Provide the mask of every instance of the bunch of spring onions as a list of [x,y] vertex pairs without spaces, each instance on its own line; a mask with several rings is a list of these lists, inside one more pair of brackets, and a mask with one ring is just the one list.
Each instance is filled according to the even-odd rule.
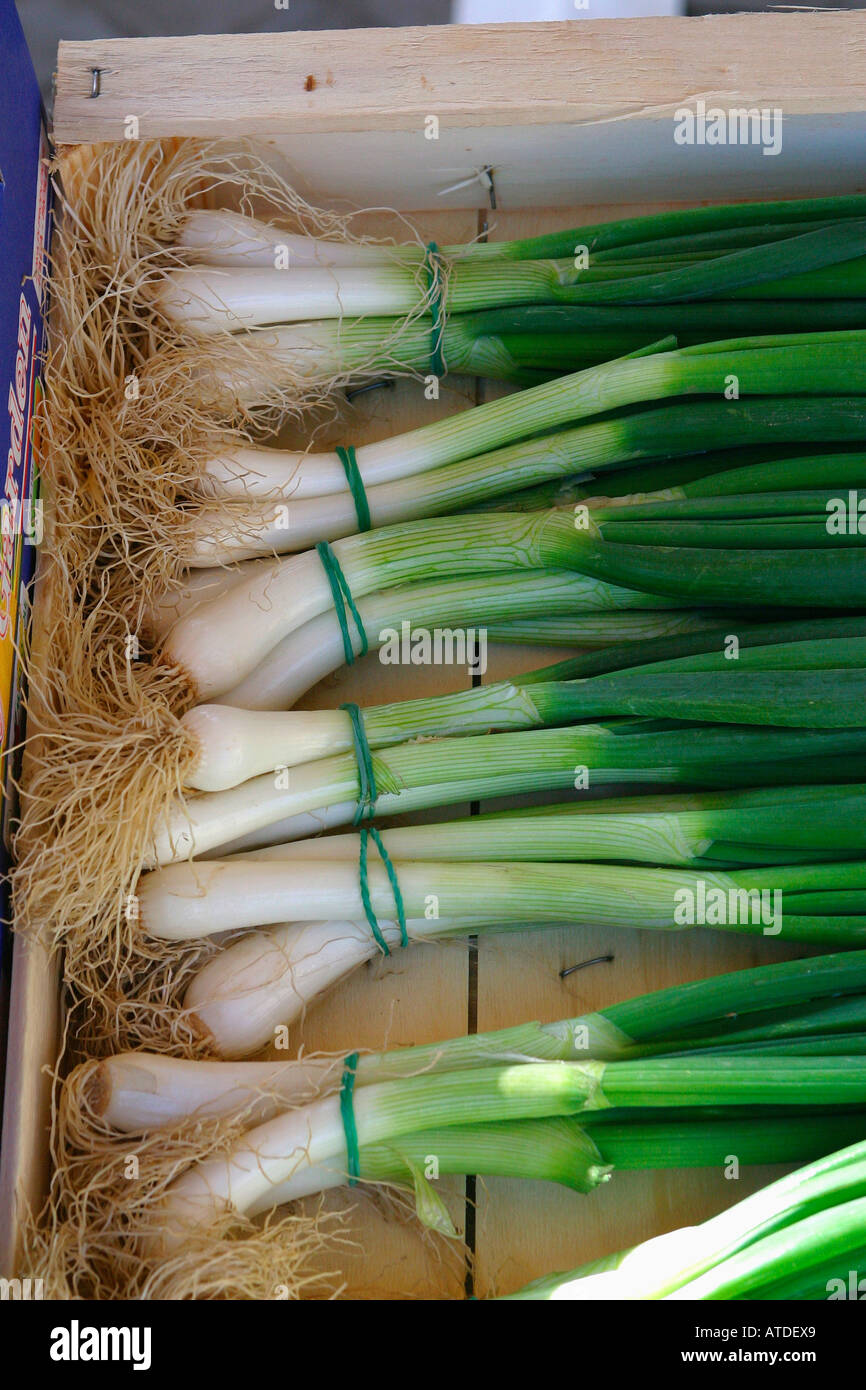
[[[165,314],[197,333],[240,332],[265,326],[287,373],[296,379],[344,376],[358,370],[462,371],[526,383],[636,350],[673,332],[684,345],[720,335],[838,329],[860,325],[866,273],[863,254],[866,201],[862,195],[688,210],[575,228],[526,240],[429,249],[417,244],[397,246],[307,238],[232,212],[192,212],[180,232],[177,250],[193,266],[170,272],[160,294]],[[431,353],[430,310],[434,316],[437,349]]]
[[[365,492],[370,528],[476,508],[480,504],[541,488],[567,485],[569,501],[580,484],[593,479],[595,495],[605,496],[608,468],[618,475],[624,463],[655,458],[663,451],[670,460],[684,460],[686,497],[732,497],[738,492],[754,494],[806,493],[816,501],[819,489],[837,497],[864,479],[864,453],[832,444],[851,440],[866,424],[866,406],[857,398],[821,397],[817,402],[793,396],[784,398],[764,397],[738,402],[705,402],[657,407],[608,416],[597,422],[526,440],[397,481],[371,487]],[[357,505],[350,491],[295,501],[293,474],[299,457],[273,448],[243,447],[211,461],[201,487],[227,499],[217,513],[225,526],[232,522],[248,550],[254,544],[280,552],[298,551],[318,542],[355,533],[359,525]],[[752,441],[789,437],[800,445],[817,438],[823,450],[741,466],[729,466],[716,473],[704,456],[718,441],[752,447]],[[647,469],[632,475],[640,493],[653,491]],[[215,507],[202,511],[201,534],[206,545]],[[667,465],[678,484],[677,465]]]
[[506,1298],[517,1300],[830,1300],[862,1297],[856,1273],[866,1255],[866,1142],[858,1136],[857,1141],[788,1175],[699,1226],[679,1229],[564,1274],[545,1276]]
[[857,946],[866,933],[865,785],[853,784],[614,799],[530,808],[437,824],[386,829],[373,849],[355,833],[294,842],[193,864],[177,864],[143,875],[138,892],[140,929],[151,937],[179,941],[244,929],[242,937],[222,947],[193,977],[183,1002],[198,1032],[221,1056],[249,1056],[367,960],[411,943],[490,929],[558,924],[673,930],[701,927],[775,936],[785,940]]
[[[802,785],[866,780],[866,729],[800,729],[626,719],[571,727],[402,744],[374,755],[377,818],[438,806],[539,791],[576,792],[620,782],[660,787],[723,788]],[[151,856],[155,863],[167,864],[218,849],[224,853],[299,838],[353,822],[363,793],[355,752],[251,779],[227,791],[201,794],[183,804],[172,803],[154,835]]]
[[[687,455],[726,444],[750,446],[771,440],[841,445],[855,440],[863,418],[858,402],[866,389],[866,333],[856,330],[731,339],[683,349],[666,339],[645,351],[565,376],[402,434],[354,449],[354,479],[337,451],[311,454],[248,446],[222,450],[203,464],[200,487],[221,501],[202,510],[188,558],[191,566],[213,565],[275,552],[293,551],[361,529],[450,512],[508,492],[563,477],[593,475],[637,459]],[[836,464],[820,455],[808,484],[812,489],[844,487],[857,477],[862,458]],[[751,491],[779,490],[778,472],[774,480],[752,479]],[[717,398],[664,406],[653,403],[694,396]]]
[[[866,736],[862,721],[866,620],[853,616],[746,625],[722,615],[721,623],[705,619],[699,630],[607,647],[513,679],[442,696],[368,708],[357,713],[370,754],[375,793],[366,809],[380,816],[496,795],[546,790],[583,791],[611,782],[726,787],[861,780]],[[232,850],[293,839],[352,821],[365,790],[352,718],[347,711],[289,711],[279,707],[298,671],[279,663],[264,694],[248,693],[243,706],[216,703],[196,706],[182,720],[189,744],[188,785],[199,793],[172,806],[157,833],[151,859],[161,864],[222,848]]]
[[[607,646],[521,676],[447,695],[370,707],[362,716],[369,749],[377,750],[416,738],[469,736],[491,730],[508,731],[583,723],[592,718],[639,716],[785,727],[856,728],[861,724],[866,661],[866,617],[829,617],[767,623],[744,623],[738,615],[711,611],[676,615],[678,631],[634,643],[612,641],[618,630],[609,614],[597,622],[597,635]],[[287,709],[311,684],[334,668],[323,659],[334,647],[317,648],[320,660],[299,641],[286,643],[243,684],[243,697],[194,707],[182,720],[195,749],[195,760],[187,774],[187,785],[202,791],[221,791],[276,768],[287,768],[353,749],[353,723],[346,711],[298,711]]]
[[360,1177],[414,1182],[428,1208],[436,1202],[418,1172],[432,1154],[445,1172],[547,1178],[586,1192],[609,1177],[612,1168],[716,1164],[735,1153],[744,1161],[797,1161],[854,1139],[865,1120],[866,1082],[861,1056],[866,1045],[866,953],[860,951],[762,967],[657,992],[581,1017],[547,1025],[531,1024],[431,1045],[350,1058],[352,1134],[347,1127],[344,1064],[331,1059],[252,1063],[204,1063],[131,1052],[87,1067],[85,1093],[108,1125],[125,1133],[146,1133],[204,1115],[245,1115],[252,1125],[226,1154],[200,1163],[177,1178],[166,1191],[161,1219],[163,1249],[181,1244],[191,1227],[206,1225],[227,1209],[248,1216],[346,1182],[354,1140]]
[[[502,639],[513,642],[552,639],[552,645],[593,648],[708,632],[747,631],[756,626],[753,612],[748,619],[724,609],[686,609],[675,600],[643,594],[562,570],[530,571],[479,576],[470,586],[458,579],[408,585],[375,593],[358,600],[346,631],[334,610],[319,615],[280,641],[243,680],[219,697],[217,702],[252,710],[289,708],[317,682],[366,650],[375,651],[390,643],[391,658],[423,665],[436,659],[429,634],[435,630],[444,635],[443,660],[473,672],[484,669],[478,642]],[[164,642],[173,617],[217,596],[209,581],[201,587],[191,585],[165,602]],[[218,571],[223,581],[239,578],[230,571]]]
[[[567,512],[556,511],[524,514],[489,514],[412,523],[335,542],[329,569],[317,550],[244,573],[219,596],[196,604],[174,624],[163,645],[159,660],[181,669],[197,702],[225,696],[225,703],[249,705],[244,682],[267,657],[281,660],[294,633],[324,615],[332,615],[346,632],[345,657],[351,659],[353,626],[359,635],[364,619],[352,611],[363,597],[430,576],[464,577],[467,597],[472,579],[514,571],[564,570],[638,593],[669,599],[678,608],[813,609],[855,612],[866,608],[866,573],[860,544],[811,546],[817,529],[785,549],[774,544],[774,519],[759,519],[747,525],[750,548],[645,545],[606,540],[594,522],[581,529]],[[629,600],[601,589],[596,600],[598,606],[629,606]],[[396,603],[387,612],[398,629],[403,620]],[[435,596],[426,596],[425,611],[435,613]],[[340,590],[354,595],[351,605],[342,600]],[[342,577],[335,577],[335,559]]]

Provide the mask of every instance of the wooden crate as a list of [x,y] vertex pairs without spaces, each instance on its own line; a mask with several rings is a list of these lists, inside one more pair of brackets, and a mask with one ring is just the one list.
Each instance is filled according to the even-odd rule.
[[[678,204],[849,191],[864,187],[862,154],[866,145],[866,14],[853,12],[539,24],[66,43],[59,50],[55,134],[58,145],[161,136],[253,137],[268,144],[275,165],[315,202],[343,209],[350,204],[411,212],[426,238],[452,243],[485,233],[500,239]],[[457,946],[420,948],[364,970],[311,1014],[303,1034],[307,1049],[394,1045],[576,1014],[638,992],[783,956],[779,943],[694,932],[685,937],[597,930],[485,937],[476,954]],[[767,1172],[752,1169],[732,1188],[719,1172],[624,1174],[588,1199],[538,1184],[480,1182],[473,1207],[462,1184],[452,1180],[447,1196],[456,1222],[469,1238],[475,1292],[481,1296],[716,1212],[766,1180]],[[46,1085],[40,1069],[53,1058],[57,984],[43,956],[18,948],[15,965],[10,1062],[0,1193],[1,1269],[13,1268],[17,1243],[16,1202],[39,1198],[47,1170]],[[462,1297],[467,1283],[462,1255],[441,1259],[412,1227],[400,1226],[364,1199],[357,1217],[358,1251],[345,1259],[350,1296]],[[412,381],[360,398],[350,418],[355,444],[372,440],[481,401],[500,388],[459,378],[448,382],[435,406]],[[783,150],[770,157],[754,146],[680,146],[672,139],[676,112],[699,101],[724,108],[771,107],[783,113]],[[311,692],[309,707],[398,698],[456,686],[454,672],[387,671],[371,656]],[[487,679],[542,663],[544,652],[514,648],[493,652]],[[561,980],[561,967],[611,951],[615,959]],[[369,219],[370,230],[395,230],[386,214]],[[484,169],[493,171],[494,212]]]

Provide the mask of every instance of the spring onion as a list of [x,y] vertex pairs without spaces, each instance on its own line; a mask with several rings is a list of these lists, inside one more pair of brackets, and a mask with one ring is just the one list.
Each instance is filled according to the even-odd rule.
[[[840,1152],[834,1152],[781,1179],[701,1225],[678,1230],[571,1272],[539,1279],[511,1297],[517,1299],[621,1299],[799,1297],[828,1298],[832,1277],[847,1293],[849,1268],[866,1247],[866,1145],[861,1139]],[[792,1291],[790,1284],[793,1275],[805,1281]]]
[[[476,1068],[466,1072],[434,1073],[362,1087],[354,1096],[354,1124],[359,1145],[384,1142],[422,1129],[582,1114],[609,1108],[768,1105],[857,1105],[866,1100],[866,1079],[860,1059],[841,1055],[816,1059],[731,1056],[654,1058],[611,1062],[529,1062]],[[276,1192],[281,1200],[295,1199],[319,1190],[321,1168],[347,1168],[347,1141],[339,1099],[327,1098],[279,1115],[243,1135],[226,1155],[204,1161],[177,1178],[165,1193],[159,1247],[170,1251],[194,1229],[207,1226],[227,1210],[249,1215],[272,1206]]]
[[[617,782],[710,788],[866,781],[866,729],[781,729],[717,724],[698,726],[657,721],[623,721],[404,744],[374,754],[378,817],[488,797],[544,790],[573,791]],[[230,845],[231,849],[286,840],[352,822],[361,792],[358,765],[354,752],[303,764],[285,774],[266,773],[225,791],[203,793],[171,806],[155,831],[150,860],[161,865]]]
[[[317,922],[304,924],[288,923],[267,931],[254,931],[219,952],[197,972],[187,991],[183,1006],[190,1011],[199,1034],[209,1039],[211,1047],[221,1056],[242,1057],[254,1053],[273,1039],[275,1031],[301,1015],[325,992],[373,957],[379,949],[366,922],[340,923]],[[610,1056],[611,1038],[606,1025],[600,1041],[594,1025],[588,1032],[594,1055]],[[385,938],[394,946],[400,936],[392,923],[380,924]],[[429,922],[411,925],[411,934],[432,936]],[[551,1057],[548,1051],[538,1051],[538,1041],[524,1049],[532,1055]],[[726,1038],[705,1037],[707,1047]],[[448,934],[449,924],[439,921],[443,936]],[[820,1026],[834,1029],[831,1019]],[[484,927],[483,921],[475,923],[475,931]]]
[[[862,432],[864,408],[855,402],[845,411],[845,401],[759,398],[739,401],[705,401],[652,407],[519,442],[391,482],[370,486],[365,495],[373,527],[461,510],[492,497],[559,478],[578,478],[663,452],[669,458],[712,448],[716,443],[776,439],[832,441],[850,438],[855,421]],[[233,501],[231,506],[203,508],[200,523],[202,553],[206,558],[209,533],[219,524],[263,548],[296,551],[358,530],[356,503],[348,490],[299,500],[295,496],[297,473],[315,464],[334,465],[334,454],[303,455],[271,448],[243,446],[216,455],[203,466],[201,490]],[[863,477],[863,455],[842,456],[818,455],[812,470],[804,458],[788,479],[782,462],[767,471],[767,492],[777,480],[780,487],[819,487],[825,481],[836,488],[854,485]],[[749,491],[765,490],[753,480]],[[736,478],[731,478],[729,491],[735,491]]]
[[[651,304],[728,297],[760,285],[762,300],[788,294],[797,299],[859,297],[858,271],[866,222],[850,217],[767,242],[724,251],[687,254],[684,262],[663,253],[650,258],[586,267],[578,265],[571,249],[569,258],[510,261],[506,269],[495,259],[470,258],[450,264],[447,277],[447,303],[453,313],[512,305],[548,303]],[[168,271],[159,299],[166,316],[203,334],[313,319],[414,314],[430,301],[418,268],[396,264],[332,266],[292,264],[285,266],[201,266]],[[846,262],[854,262],[837,280],[832,268]]]
[[[412,477],[611,410],[686,395],[730,396],[731,373],[738,379],[738,397],[795,395],[820,397],[863,394],[858,365],[862,330],[731,339],[704,345],[625,357],[536,386],[387,440],[355,449],[359,476],[367,488]],[[345,469],[336,454],[282,456],[272,461],[275,477],[267,477],[267,457],[244,451],[215,457],[206,472],[211,486],[234,488],[246,473],[264,475],[262,486],[271,488],[280,481],[295,502],[347,491]],[[629,447],[627,427],[621,438],[623,447]],[[607,439],[607,449],[616,445],[616,435]]]
[[[856,727],[860,724],[866,651],[866,620],[851,618],[768,626],[742,624],[727,615],[671,615],[678,631],[657,639],[629,665],[614,644],[595,661],[580,657],[516,681],[504,681],[430,699],[375,707],[364,712],[364,728],[370,749],[384,748],[416,736],[469,735],[489,729],[510,730],[570,724],[590,718],[625,714],[798,727]],[[286,768],[353,748],[354,734],[350,716],[342,711],[280,712],[279,705],[292,704],[301,692],[341,662],[334,633],[329,644],[321,640],[307,647],[289,638],[256,673],[218,704],[196,706],[182,720],[195,748],[195,760],[186,776],[189,786],[215,792],[279,767]],[[733,626],[738,644],[736,661],[722,648]],[[642,656],[661,658],[675,652],[674,659],[641,661]],[[546,590],[557,598],[554,584]]]

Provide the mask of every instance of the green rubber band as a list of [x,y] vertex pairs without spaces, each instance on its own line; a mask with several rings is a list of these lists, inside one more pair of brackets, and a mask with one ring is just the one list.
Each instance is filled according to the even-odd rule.
[[368,501],[363,481],[358,466],[354,446],[337,446],[336,452],[343,466],[355,506],[359,532],[365,532],[370,530],[372,525]]
[[349,1186],[356,1187],[360,1173],[359,1146],[353,1103],[353,1095],[359,1057],[356,1051],[345,1058],[340,1091],[340,1110],[344,1131],[347,1154],[347,1169],[349,1177]]
[[352,596],[350,588],[337,558],[328,542],[319,542],[315,548],[324,568],[330,587],[335,611],[339,622],[342,638],[345,662],[349,665],[354,663],[355,655],[349,631],[346,610],[348,606],[361,640],[361,655],[366,654],[368,650],[368,639],[359,613]]
[[378,794],[376,785],[373,761],[360,707],[353,703],[343,703],[339,708],[348,712],[352,725],[353,741],[359,776],[359,794],[358,803],[353,818],[353,824],[358,825],[365,817],[373,815]]
[[426,247],[425,266],[428,282],[428,290],[431,300],[430,308],[432,321],[431,342],[431,372],[438,377],[444,376],[446,371],[442,348],[444,322],[442,277],[440,251],[435,241],[431,241]]
[[405,948],[409,944],[404,905],[396,871],[379,833],[374,827],[363,827],[360,832],[359,855],[359,871],[361,895],[366,917],[374,938],[385,956],[390,956],[391,953],[372,907],[368,876],[368,838],[372,838],[380,854],[390,882],[395,902],[397,919],[400,930],[400,945]]

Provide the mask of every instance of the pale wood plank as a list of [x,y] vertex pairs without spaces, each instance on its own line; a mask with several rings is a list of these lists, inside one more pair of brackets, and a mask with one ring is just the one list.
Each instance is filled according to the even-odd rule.
[[[122,138],[125,116],[136,112],[153,135],[250,135],[264,139],[291,133],[415,130],[431,112],[443,123],[459,129],[567,124],[637,114],[647,119],[699,96],[725,104],[782,106],[787,115],[862,110],[866,16],[860,13],[800,15],[765,14],[504,25],[446,26],[255,35],[61,42],[58,59],[55,137],[61,144]],[[100,95],[91,100],[93,67],[102,69]]]
[[[60,143],[127,139],[129,116],[137,118],[139,136],[251,137],[267,143],[274,165],[308,196],[339,201],[341,206],[474,207],[479,196],[472,176],[487,166],[494,168],[500,206],[515,208],[600,200],[626,205],[650,196],[691,203],[702,199],[779,197],[860,189],[865,131],[864,15],[848,14],[764,14],[525,25],[505,25],[226,37],[115,40],[60,44],[54,138]],[[772,107],[784,113],[784,147],[771,159],[756,144],[707,149],[673,142],[675,113],[700,101],[725,108]],[[99,96],[91,98],[93,68],[101,70]]]

